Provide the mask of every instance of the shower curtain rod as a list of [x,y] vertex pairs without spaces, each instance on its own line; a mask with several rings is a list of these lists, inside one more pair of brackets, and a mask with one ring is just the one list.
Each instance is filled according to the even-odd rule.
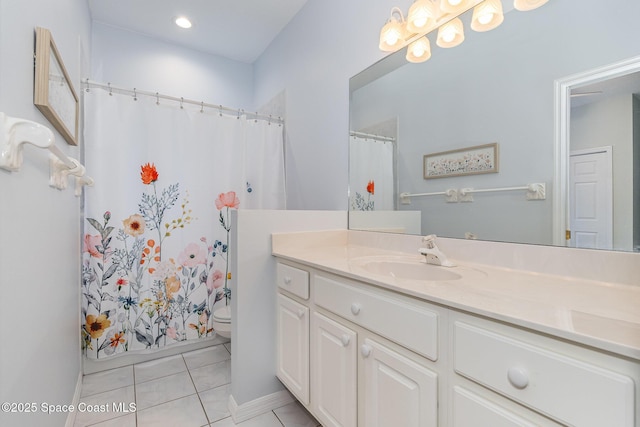
[[245,115],[249,118],[257,120],[264,120],[281,125],[285,123],[282,117],[274,117],[271,115],[260,114],[257,112],[248,112],[242,109],[236,109],[229,107],[207,103],[163,94],[156,92],[145,91],[134,88],[133,90],[125,88],[114,86],[109,83],[105,84],[91,81],[87,78],[81,84],[88,92],[91,87],[100,88],[116,93],[132,95],[134,100],[137,100],[137,95],[141,95],[156,98],[157,102],[161,99],[169,100],[183,104],[189,104],[201,107],[201,113],[206,108],[218,111],[220,114],[225,113],[238,116]]
[[395,142],[397,138],[383,136],[379,135],[371,134],[360,132],[352,131],[349,135],[365,139],[372,139],[378,141],[391,142]]

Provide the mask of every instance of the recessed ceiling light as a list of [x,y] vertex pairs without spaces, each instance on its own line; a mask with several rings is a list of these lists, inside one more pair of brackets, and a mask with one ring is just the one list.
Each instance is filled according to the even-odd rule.
[[183,16],[178,16],[180,17],[175,18],[175,22],[179,27],[187,29],[192,27],[192,23],[191,22],[187,17]]

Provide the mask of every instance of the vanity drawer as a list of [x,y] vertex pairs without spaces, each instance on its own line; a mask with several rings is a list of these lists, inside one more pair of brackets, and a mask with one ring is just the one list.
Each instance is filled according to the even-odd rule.
[[309,274],[307,271],[281,263],[277,263],[277,281],[278,287],[287,291],[306,300],[309,298]]
[[459,386],[455,386],[453,390],[453,427],[469,427],[480,426],[503,427],[540,427],[535,424],[509,411],[505,408],[487,400]]
[[454,325],[454,368],[456,372],[561,422],[576,426],[595,427],[606,426],[634,427],[634,383],[631,378],[500,334],[457,321]]
[[436,361],[438,357],[438,313],[419,303],[382,290],[374,290],[362,285],[349,282],[343,279],[336,279],[316,274],[314,278],[314,299],[316,304],[344,318],[422,355],[431,360]]

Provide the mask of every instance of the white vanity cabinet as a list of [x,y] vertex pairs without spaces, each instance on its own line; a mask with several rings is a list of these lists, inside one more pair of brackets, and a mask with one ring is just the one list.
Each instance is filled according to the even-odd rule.
[[309,404],[309,308],[302,305],[284,295],[278,295],[277,318],[278,361],[277,374],[280,379],[302,403]]
[[360,348],[362,360],[362,375],[360,379],[360,391],[363,396],[363,407],[360,425],[370,427],[392,427],[397,426],[418,427],[438,427],[438,375],[420,363],[410,359],[372,339],[366,338]]
[[278,268],[278,376],[289,389],[325,427],[550,427],[567,426],[590,427],[638,427],[639,423],[640,364],[637,359],[622,356],[506,322],[487,313],[482,316],[442,304],[436,304],[348,277],[290,261],[279,260]]
[[311,369],[311,382],[313,386],[312,411],[324,427],[357,427],[357,335],[355,331],[331,319],[320,313],[314,312],[312,318]]
[[[278,294],[277,299],[277,371],[277,376],[297,398],[305,405],[309,405],[309,366],[310,336],[309,328],[310,322],[310,310],[308,306],[284,294]],[[309,273],[303,270],[279,263],[277,269],[277,283],[280,288],[285,289],[294,297],[308,300],[309,292]]]
[[[455,427],[479,425],[477,419],[471,424],[463,420],[465,411],[472,411],[492,418],[501,417],[510,422],[490,425],[527,426],[532,424],[509,413],[507,409],[485,402],[480,395],[495,402],[502,401],[498,395],[506,397],[502,402],[517,402],[516,410],[524,414],[520,407],[528,408],[549,419],[537,422],[533,425],[561,425],[587,427],[612,426],[635,427],[636,385],[633,378],[637,380],[640,370],[638,364],[572,344],[478,317],[455,313],[451,318],[450,330],[453,360],[454,382],[452,418],[461,422],[453,423]],[[463,378],[480,385],[474,393],[465,388],[466,383]]]
[[[289,389],[325,427],[438,427],[438,373],[432,368],[439,352],[438,313],[427,304],[348,279],[310,269],[306,277],[304,267],[278,262],[278,377]],[[300,282],[304,282],[307,276],[311,285],[308,300]],[[305,331],[310,338],[306,348],[295,350],[294,345],[305,346]],[[299,359],[309,354],[309,362],[305,368],[305,362]],[[309,327],[305,330],[307,315],[311,319]],[[292,334],[288,339],[284,334]]]

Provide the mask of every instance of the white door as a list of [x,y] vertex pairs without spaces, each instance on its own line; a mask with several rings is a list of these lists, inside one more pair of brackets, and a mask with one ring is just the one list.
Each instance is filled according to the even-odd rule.
[[277,365],[277,376],[298,399],[305,404],[309,405],[309,309],[285,296],[278,294],[277,320]]
[[571,235],[570,246],[582,248],[612,249],[613,243],[613,221],[612,155],[611,147],[599,147],[601,148],[576,151],[571,152],[570,159],[570,225]]
[[356,427],[357,423],[357,337],[355,332],[337,323],[318,313],[314,313],[312,320],[312,381],[313,408],[318,420],[325,427]]
[[437,374],[417,363],[380,344],[366,338],[360,348],[363,366],[362,373],[364,377],[360,382],[361,386],[360,392],[364,394],[364,405],[361,426],[372,427],[438,427]]

